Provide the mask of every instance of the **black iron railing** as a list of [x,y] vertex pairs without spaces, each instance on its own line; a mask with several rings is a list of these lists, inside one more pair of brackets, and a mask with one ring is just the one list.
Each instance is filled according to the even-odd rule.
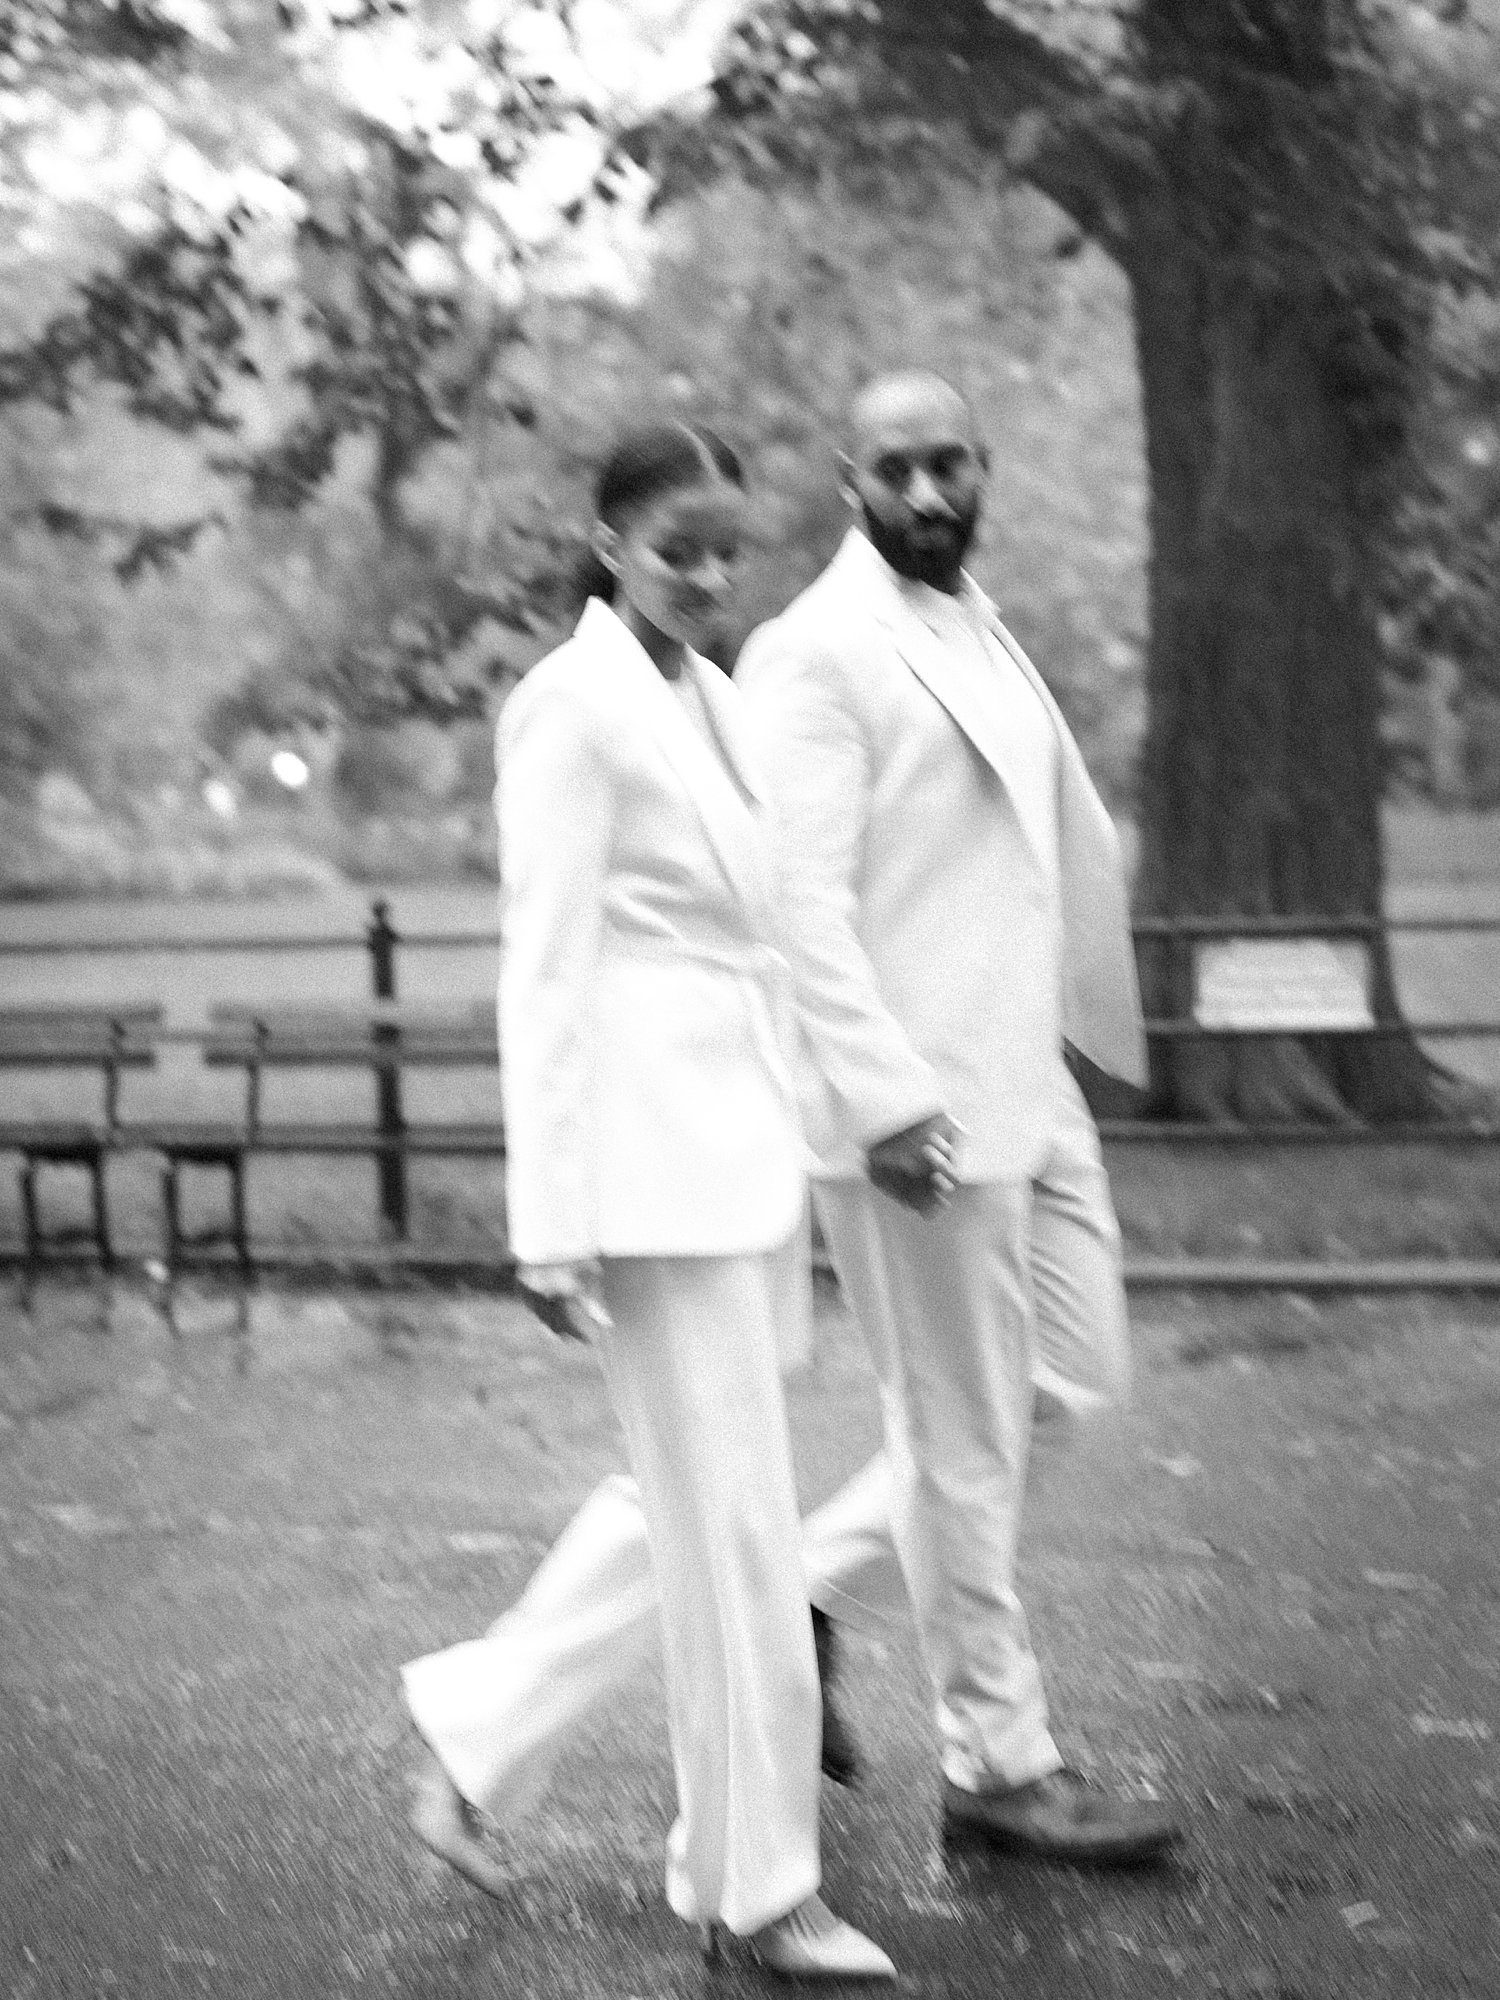
[[[408,955],[435,950],[495,948],[498,934],[493,926],[398,931],[387,900],[376,899],[361,930],[301,932],[279,930],[219,937],[131,937],[28,940],[0,939],[0,960],[151,954],[364,952],[369,972],[370,1067],[376,1086],[376,1119],[362,1146],[376,1162],[381,1220],[388,1234],[401,1241],[408,1234],[408,1159],[412,1150],[473,1152],[477,1144],[454,1137],[451,1147],[411,1140],[403,1099],[401,972]],[[1216,940],[1314,938],[1372,943],[1380,936],[1500,935],[1500,916],[1307,919],[1275,916],[1144,917],[1133,925],[1138,950],[1144,953]],[[1500,1139],[1500,1122],[1478,1118],[1409,1125],[1223,1125],[1106,1117],[1100,1131],[1112,1142],[1208,1143],[1233,1146],[1249,1143],[1473,1142]],[[1348,1033],[1467,1040],[1500,1037],[1499,1011],[1495,1018],[1451,1020],[1374,1020]],[[1167,1041],[1233,1033],[1318,1032],[1280,1028],[1227,1029],[1194,1019],[1180,977],[1171,983],[1180,1012],[1147,1020],[1148,1035]],[[157,1043],[205,1043],[211,1029],[155,1028],[150,1037]],[[488,1145],[497,1153],[503,1148],[496,1121]],[[119,1143],[132,1143],[128,1127]],[[1500,1010],[1499,974],[1494,985]]]

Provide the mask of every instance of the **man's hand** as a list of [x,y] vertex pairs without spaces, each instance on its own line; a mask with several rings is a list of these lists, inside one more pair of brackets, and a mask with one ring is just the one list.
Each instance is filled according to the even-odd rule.
[[873,1144],[865,1154],[868,1176],[877,1188],[919,1214],[930,1214],[946,1205],[956,1184],[955,1153],[959,1129],[947,1115],[939,1113]]
[[580,1261],[516,1266],[516,1288],[524,1303],[549,1329],[564,1338],[589,1342],[595,1334],[611,1330],[613,1322],[603,1302],[602,1270],[597,1258]]

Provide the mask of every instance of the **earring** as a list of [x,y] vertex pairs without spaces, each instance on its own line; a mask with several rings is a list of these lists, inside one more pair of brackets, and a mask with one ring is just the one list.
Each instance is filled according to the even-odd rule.
[[619,577],[621,566],[618,550],[618,533],[604,523],[598,523],[591,539],[594,554],[611,576]]

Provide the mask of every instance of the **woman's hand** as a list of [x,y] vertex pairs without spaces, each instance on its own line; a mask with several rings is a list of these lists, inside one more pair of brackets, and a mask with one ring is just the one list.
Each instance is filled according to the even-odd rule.
[[610,1331],[613,1323],[603,1300],[602,1268],[597,1258],[544,1264],[518,1264],[516,1271],[517,1291],[530,1310],[551,1330],[563,1337],[588,1343],[597,1333]]

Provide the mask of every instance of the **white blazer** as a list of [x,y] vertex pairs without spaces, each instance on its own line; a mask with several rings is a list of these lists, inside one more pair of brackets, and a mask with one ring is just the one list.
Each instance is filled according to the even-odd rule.
[[1064,1038],[1109,1072],[1139,1082],[1146,1070],[1126,889],[1115,831],[1059,710],[1031,663],[981,598],[991,630],[1035,691],[1058,734],[1059,816],[1055,887],[1007,792],[1004,728],[972,676],[931,631],[866,537],[853,531],[828,569],[777,618],[750,636],[736,672],[785,833],[784,893],[799,1012],[813,1059],[804,1076],[809,1132],[829,1175],[859,1174],[867,1144],[942,1108],[968,1127],[958,1171],[972,1181],[1034,1172],[1070,1080],[1061,1057]]
[[804,1214],[807,1159],[785,1040],[787,969],[776,948],[771,838],[733,687],[712,663],[687,660],[732,775],[624,624],[600,600],[591,600],[572,638],[531,670],[503,706],[496,738],[501,877],[500,1054],[507,1143],[507,1201],[511,1251],[525,1263],[607,1256],[735,1255],[770,1250],[790,1238]]

